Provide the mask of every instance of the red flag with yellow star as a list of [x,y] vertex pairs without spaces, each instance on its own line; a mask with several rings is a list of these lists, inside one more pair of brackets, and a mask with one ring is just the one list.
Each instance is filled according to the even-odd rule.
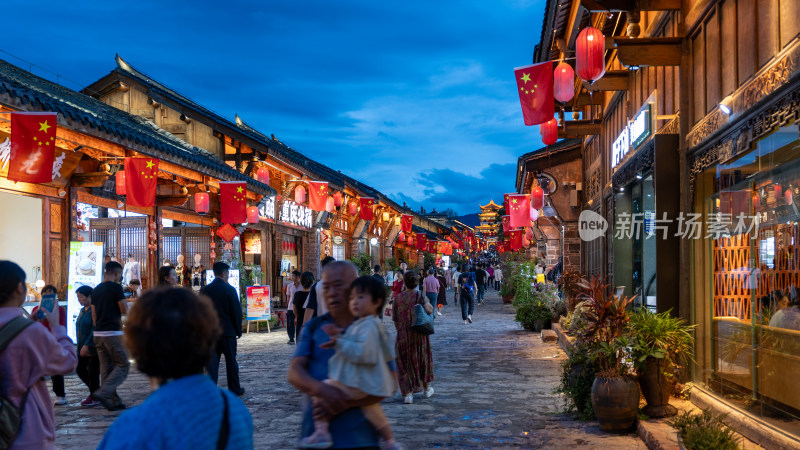
[[508,213],[510,217],[509,222],[509,226],[512,228],[520,228],[530,226],[530,203],[526,194],[514,194],[509,196],[509,209]]
[[127,157],[125,160],[125,178],[126,200],[128,205],[142,207],[154,207],[157,187],[157,178],[159,160],[155,158]]
[[246,199],[246,182],[220,182],[220,191],[221,223],[239,224],[247,222],[246,211],[247,202]]
[[360,218],[364,220],[371,221],[374,219],[374,212],[373,208],[375,204],[375,198],[362,197],[360,200]]
[[326,211],[326,205],[328,193],[328,182],[321,182],[309,181],[309,207],[314,211]]
[[401,220],[402,231],[409,233],[412,231],[413,225],[413,217],[414,216],[410,215],[403,214]]
[[54,153],[57,124],[57,113],[12,113],[11,118],[11,143],[9,167],[7,178],[12,181],[17,181],[33,183],[47,183],[53,180]]
[[549,121],[554,117],[553,63],[549,61],[544,63],[515,68],[515,73],[525,126],[537,125]]

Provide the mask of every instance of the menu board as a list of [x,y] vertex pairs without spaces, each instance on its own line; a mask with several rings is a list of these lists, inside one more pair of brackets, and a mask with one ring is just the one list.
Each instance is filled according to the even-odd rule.
[[247,312],[247,320],[268,320],[271,318],[270,297],[270,286],[246,286]]
[[103,242],[87,242],[71,241],[69,252],[67,307],[67,334],[73,341],[77,341],[76,324],[78,315],[82,307],[75,292],[80,287],[85,285],[93,288],[102,282],[103,274]]

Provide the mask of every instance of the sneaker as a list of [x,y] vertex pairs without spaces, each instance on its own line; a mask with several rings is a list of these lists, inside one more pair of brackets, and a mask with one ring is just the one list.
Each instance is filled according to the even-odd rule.
[[464,320],[463,323],[465,325],[467,325],[467,320]]
[[467,321],[470,323],[474,322],[473,321],[471,315],[468,315],[468,317]]
[[430,386],[429,387],[429,388],[424,391],[424,397],[426,398],[430,398],[434,393],[434,388]]
[[413,402],[413,394],[409,394],[405,396],[404,403],[407,404],[412,404]]
[[286,343],[289,345],[295,345],[295,341],[294,340],[290,340]]
[[54,406],[64,406],[68,404],[68,403],[65,397],[56,397],[56,399],[54,403]]
[[324,449],[329,448],[333,446],[333,442],[331,434],[329,433],[323,435],[315,433],[305,438],[301,439],[300,444],[300,448]]
[[112,401],[99,395],[95,393],[93,395],[92,393],[92,398],[100,403],[109,411],[115,411],[116,409],[115,404],[111,402]]
[[81,406],[87,407],[91,407],[95,406],[100,405],[100,403],[94,400],[92,396],[90,394],[85,400],[81,402]]
[[437,314],[438,316],[442,316],[442,313],[439,311],[437,311]]

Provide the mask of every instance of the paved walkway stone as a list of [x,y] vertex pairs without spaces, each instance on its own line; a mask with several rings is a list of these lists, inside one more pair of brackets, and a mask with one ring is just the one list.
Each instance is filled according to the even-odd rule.
[[[578,422],[561,413],[564,406],[563,398],[554,392],[559,380],[560,364],[566,357],[557,344],[542,342],[540,334],[522,330],[513,320],[513,307],[503,304],[495,291],[489,291],[486,300],[487,306],[476,306],[473,324],[464,325],[458,308],[452,304],[452,292],[448,293],[450,305],[445,308],[445,316],[436,318],[436,332],[432,337],[435,372],[435,395],[427,400],[418,394],[412,406],[404,404],[400,396],[385,401],[383,405],[399,440],[408,449],[438,448],[579,448],[638,449],[646,448],[635,434],[613,435],[600,432],[597,422]],[[285,329],[270,332],[252,333],[239,340],[239,360],[243,385],[247,391],[243,398],[253,417],[255,428],[254,440],[256,449],[276,449],[293,448],[297,440],[300,420],[300,394],[286,382],[287,364],[295,347],[287,345]],[[71,449],[94,448],[109,425],[119,415],[100,408],[81,408],[78,403],[89,394],[75,375],[66,377],[68,406],[56,408],[57,447]],[[143,402],[150,390],[147,378],[133,368],[119,394],[131,407]],[[220,367],[220,385],[225,386],[225,370]],[[388,330],[394,336],[394,326],[387,320]]]

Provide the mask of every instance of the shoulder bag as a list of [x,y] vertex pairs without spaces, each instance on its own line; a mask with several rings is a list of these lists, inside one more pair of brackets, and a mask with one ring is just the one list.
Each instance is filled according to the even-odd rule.
[[[434,329],[432,313],[432,308],[425,298],[423,297],[417,291],[417,302],[414,307],[415,316],[411,330],[426,336],[434,334]],[[424,299],[422,303],[419,302],[420,298]],[[427,312],[430,307],[431,312]]]
[[[19,409],[4,395],[0,395],[0,448],[9,448],[13,443],[19,431],[21,423],[23,411],[30,389],[29,387],[23,396]],[[9,345],[11,341],[33,322],[20,316],[10,321],[0,329],[0,353]]]

